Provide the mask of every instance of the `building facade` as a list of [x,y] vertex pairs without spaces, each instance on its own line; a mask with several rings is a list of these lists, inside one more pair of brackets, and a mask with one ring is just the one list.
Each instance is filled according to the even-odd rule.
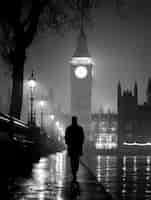
[[91,129],[92,137],[92,141],[93,141],[96,148],[96,149],[101,150],[105,149],[108,150],[113,149],[117,149],[118,143],[118,131],[117,133],[118,125],[118,117],[116,113],[112,113],[108,112],[109,113],[98,113],[92,114]]
[[122,88],[120,82],[118,83],[117,96],[118,120],[118,137],[119,145],[123,145],[125,143],[146,143],[151,142],[151,79],[149,79],[146,91],[146,101],[144,104],[140,105],[138,103],[138,87],[136,81],[134,85],[133,91],[127,90],[122,90]]

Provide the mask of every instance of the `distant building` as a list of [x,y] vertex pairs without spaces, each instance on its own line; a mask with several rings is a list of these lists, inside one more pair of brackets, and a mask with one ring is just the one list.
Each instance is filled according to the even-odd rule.
[[109,113],[96,113],[91,115],[91,136],[92,136],[91,140],[94,142],[96,149],[116,149],[118,144],[118,136],[117,132],[118,126],[118,117],[116,113],[112,113],[108,112]]
[[121,84],[119,81],[117,90],[118,90],[117,104],[118,112],[118,137],[119,145],[121,145],[125,142],[129,143],[134,142],[142,143],[151,142],[151,79],[149,79],[146,91],[146,102],[142,105],[138,105],[138,87],[136,81],[134,85],[133,91],[127,90],[122,90]]

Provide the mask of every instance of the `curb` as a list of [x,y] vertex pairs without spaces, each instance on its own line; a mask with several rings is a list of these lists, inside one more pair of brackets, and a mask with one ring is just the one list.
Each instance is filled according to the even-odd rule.
[[92,177],[95,181],[97,185],[101,188],[106,195],[107,196],[107,200],[115,200],[110,193],[108,193],[103,185],[97,181],[97,178],[92,170],[86,165],[84,161],[80,159],[80,162],[83,167],[86,168],[86,169],[88,172]]

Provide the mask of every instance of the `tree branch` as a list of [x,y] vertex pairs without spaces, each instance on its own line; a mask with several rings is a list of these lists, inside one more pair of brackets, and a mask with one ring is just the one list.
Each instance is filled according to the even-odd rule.
[[[24,31],[24,36],[25,48],[29,46],[32,41],[37,30],[38,22],[39,22],[39,18],[41,13],[44,8],[44,7],[48,2],[48,0],[41,1],[39,0],[33,0],[32,9],[31,7],[30,13],[28,17],[28,24],[29,24],[26,31],[24,29],[25,33]],[[23,27],[26,28],[24,27],[26,23],[24,22]]]

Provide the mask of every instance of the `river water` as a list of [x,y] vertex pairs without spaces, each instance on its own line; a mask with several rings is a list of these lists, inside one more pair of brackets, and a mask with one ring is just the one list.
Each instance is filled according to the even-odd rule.
[[107,191],[111,193],[114,199],[123,200],[133,200],[137,199],[144,200],[150,200],[151,198],[151,157],[149,154],[148,156],[144,155],[127,156],[128,155],[122,156],[118,156],[114,155],[110,156],[97,155],[95,156],[91,156],[91,158],[87,164],[96,177],[98,182],[102,183],[105,187]]

